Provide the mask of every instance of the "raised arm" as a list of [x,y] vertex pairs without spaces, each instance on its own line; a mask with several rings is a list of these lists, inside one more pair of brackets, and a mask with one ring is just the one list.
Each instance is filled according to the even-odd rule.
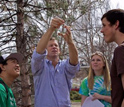
[[72,38],[71,31],[70,32],[70,27],[69,26],[65,26],[66,30],[66,33],[65,34],[61,33],[58,34],[63,37],[66,42],[67,42],[69,50],[70,64],[75,65],[78,63],[78,53],[76,47]]
[[64,20],[63,20],[59,18],[56,18],[52,19],[49,29],[47,31],[41,38],[37,45],[36,49],[37,53],[41,54],[42,53],[45,51],[47,45],[49,40],[56,28],[59,28],[63,23],[64,25]]

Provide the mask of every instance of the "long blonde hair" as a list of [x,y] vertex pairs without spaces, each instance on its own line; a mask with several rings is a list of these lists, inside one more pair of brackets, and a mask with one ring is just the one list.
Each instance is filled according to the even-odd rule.
[[[103,69],[104,84],[107,90],[110,90],[111,81],[110,78],[110,73],[108,63],[106,58],[103,54],[102,52],[98,51],[97,51],[91,55],[91,60],[93,56],[96,55],[100,56],[105,64],[104,68]],[[88,77],[88,85],[89,89],[93,89],[94,81],[94,77],[95,75],[93,70],[91,64],[90,65]]]

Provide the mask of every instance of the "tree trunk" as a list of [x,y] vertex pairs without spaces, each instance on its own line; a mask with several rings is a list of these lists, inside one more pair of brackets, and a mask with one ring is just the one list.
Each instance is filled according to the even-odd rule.
[[19,106],[24,107],[31,107],[31,95],[30,78],[28,74],[27,67],[29,67],[25,64],[28,62],[28,58],[26,52],[26,43],[27,41],[25,36],[27,35],[24,35],[24,17],[23,4],[23,0],[17,0],[17,24],[16,28],[17,30],[16,41],[17,47],[17,51],[23,54],[24,58],[23,63],[21,66],[21,93],[22,91],[21,95],[22,99],[21,97],[21,105]]

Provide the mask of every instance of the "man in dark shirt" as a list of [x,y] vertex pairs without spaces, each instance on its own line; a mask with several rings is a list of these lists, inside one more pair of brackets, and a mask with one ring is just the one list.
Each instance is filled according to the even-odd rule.
[[112,89],[112,107],[124,107],[124,10],[120,9],[114,9],[112,10],[111,10],[104,14],[101,19],[103,26],[101,30],[102,34],[103,33],[105,41],[108,43],[113,42],[115,42],[119,45],[115,48],[114,53],[114,54],[112,62],[111,70],[110,75],[111,73]]

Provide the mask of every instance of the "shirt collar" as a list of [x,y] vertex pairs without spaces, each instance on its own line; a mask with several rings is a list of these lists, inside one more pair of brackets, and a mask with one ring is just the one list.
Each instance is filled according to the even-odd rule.
[[[47,59],[46,60],[47,63],[51,63],[53,62]],[[61,60],[60,61],[59,59],[58,64],[60,64]]]

